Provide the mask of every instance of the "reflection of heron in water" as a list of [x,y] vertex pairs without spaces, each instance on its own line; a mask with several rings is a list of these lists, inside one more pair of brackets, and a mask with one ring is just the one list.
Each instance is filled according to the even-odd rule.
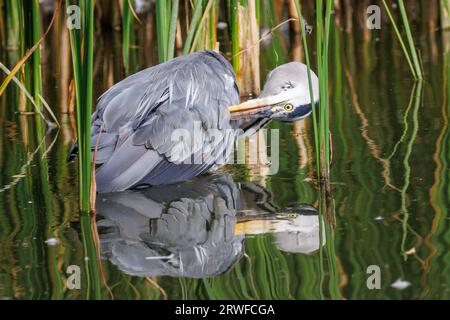
[[251,183],[236,184],[228,174],[216,174],[199,177],[178,185],[159,186],[145,189],[100,195],[97,202],[97,211],[103,218],[96,223],[99,229],[102,256],[108,259],[126,273],[144,276],[161,275],[195,277],[204,277],[222,274],[232,267],[244,254],[243,242],[246,235],[266,233],[274,233],[276,243],[279,249],[284,251],[309,253],[319,248],[319,223],[316,209],[310,206],[302,205],[280,212],[271,202],[270,193],[263,188]]

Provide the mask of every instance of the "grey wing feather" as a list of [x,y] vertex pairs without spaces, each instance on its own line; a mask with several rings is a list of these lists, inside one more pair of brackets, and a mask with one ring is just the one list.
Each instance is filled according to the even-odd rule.
[[141,146],[133,145],[131,138],[129,138],[113,152],[112,157],[96,170],[96,184],[98,192],[111,192],[122,191],[132,187],[139,181],[148,174],[149,171],[156,167],[163,157],[153,150],[149,150]]
[[[178,58],[134,74],[113,86],[101,96],[96,110],[92,116],[92,149],[97,145],[96,162],[100,166],[96,172],[97,188],[99,192],[121,191],[142,184],[150,184],[154,185],[175,182],[189,179],[223,163],[228,158],[234,142],[234,134],[230,124],[228,106],[239,103],[239,93],[236,86],[234,73],[230,64],[219,54],[212,52],[201,52]],[[222,141],[207,151],[214,138],[209,129],[216,129],[222,136]],[[172,139],[177,129],[180,134],[190,134],[191,139]],[[195,162],[195,157],[200,157],[201,163]]]

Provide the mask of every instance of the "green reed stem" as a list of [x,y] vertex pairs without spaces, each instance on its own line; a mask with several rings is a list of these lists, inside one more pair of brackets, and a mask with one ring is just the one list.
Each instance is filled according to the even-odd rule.
[[240,50],[239,39],[239,0],[231,0],[230,4],[231,6],[230,10],[231,16],[231,27],[232,49],[232,64],[235,71],[240,71],[240,59],[239,54]]
[[[328,69],[327,65],[328,53],[328,37],[329,27],[324,32],[323,11],[323,4],[321,0],[316,0],[316,7],[317,51],[317,57],[319,85],[319,128],[320,150],[318,150],[320,154],[321,178],[328,179],[329,171],[329,165],[328,161],[329,157],[329,143],[327,142],[329,138],[329,129],[326,125],[328,116]],[[326,11],[329,16],[330,13],[330,2],[327,0],[326,7]]]
[[[39,95],[42,95],[42,87],[41,64],[41,52],[39,47],[33,53],[31,57],[32,67],[32,84],[31,82],[32,89],[31,91],[35,99],[36,104],[42,111],[42,102],[38,98]],[[33,44],[38,42],[41,38],[40,15],[39,0],[33,0],[27,4],[31,6],[31,24],[27,24],[26,29],[29,34],[29,46],[31,47]],[[43,137],[45,125],[40,117],[36,117],[36,126],[38,138]]]
[[10,48],[18,49],[21,42],[21,34],[22,12],[22,6],[21,1],[15,0],[6,1],[6,18],[7,40],[7,47]]
[[330,152],[329,111],[328,86],[328,60],[329,40],[331,13],[333,6],[333,0],[327,0],[325,4],[325,21],[323,18],[323,4],[321,0],[316,0],[316,18],[317,40],[317,55],[319,86],[319,129],[320,151],[320,160],[321,174],[320,178],[323,179],[327,187],[329,182]]
[[197,0],[194,5],[194,11],[191,20],[188,33],[185,42],[183,49],[183,54],[188,54],[191,50],[192,45],[195,33],[196,33],[198,22],[199,22],[202,15],[202,0]]
[[408,19],[403,0],[399,0],[399,7],[401,16],[406,33],[410,51],[412,56],[412,59],[414,64],[414,68],[416,73],[416,77],[414,77],[418,80],[423,80],[423,77],[421,68],[416,48],[415,47],[413,38]]
[[[316,23],[317,37],[316,41],[317,49],[317,58],[319,85],[319,114],[317,115],[314,107],[312,107],[314,136],[316,155],[316,160],[317,172],[319,179],[323,179],[328,185],[330,161],[330,142],[329,119],[328,79],[328,62],[329,40],[331,20],[331,14],[333,7],[333,0],[327,0],[325,10],[325,20],[323,19],[322,12],[323,10],[322,1],[317,0],[316,5]],[[305,31],[305,24],[299,3],[295,1],[295,5],[300,21],[302,37],[308,71],[308,79],[310,91],[310,100],[314,101],[310,72],[310,66],[309,55]]]
[[[324,299],[323,287],[324,283],[324,265],[322,243],[322,238],[325,232],[326,246],[326,251],[330,277],[328,285],[330,294],[333,299],[339,299],[338,284],[338,272],[336,264],[336,257],[334,245],[334,238],[333,229],[329,217],[328,210],[334,215],[334,206],[328,207],[326,199],[328,198],[329,188],[330,148],[329,113],[328,84],[328,57],[331,19],[331,15],[333,4],[333,0],[327,0],[325,10],[325,20],[323,20],[322,13],[322,0],[316,0],[317,60],[319,84],[319,115],[316,114],[315,106],[312,106],[314,139],[315,145],[317,175],[319,180],[325,182],[325,188],[320,187],[319,214],[319,222],[326,217],[325,230],[320,229],[319,232],[319,267],[320,295]],[[300,26],[307,68],[310,98],[311,104],[314,102],[314,97],[311,76],[311,72],[308,47],[306,39],[305,24],[299,3],[294,1],[295,6],[300,22]]]
[[[81,214],[80,219],[82,234],[83,246],[87,259],[85,263],[87,284],[86,287],[87,298],[101,299],[101,280],[95,240],[93,233],[91,216],[87,214],[92,208],[90,208],[91,176],[91,155],[90,132],[93,90],[93,53],[94,31],[94,8],[95,0],[78,1],[76,4],[84,4],[82,12],[83,14],[83,23],[82,30],[77,29],[73,29],[69,32],[72,57],[73,74],[75,85],[78,146],[79,190],[80,197],[79,202]],[[70,5],[70,1],[67,0],[65,4]]]
[[83,33],[83,51],[82,71],[81,96],[82,100],[77,111],[80,115],[80,122],[77,123],[79,136],[78,137],[79,149],[83,150],[79,163],[81,163],[80,171],[81,175],[79,179],[83,181],[80,193],[80,207],[82,211],[89,211],[89,207],[91,172],[91,154],[90,131],[91,113],[92,109],[93,71],[93,39],[94,17],[94,0],[88,0],[85,7],[84,16],[85,14]]
[[403,40],[399,30],[392,14],[386,2],[386,0],[382,0],[384,6],[392,25],[400,44],[403,51],[406,59],[414,78],[416,78],[417,77],[416,72],[411,60],[410,55]]
[[167,0],[156,1],[156,20],[157,34],[158,52],[159,62],[164,62],[167,55],[168,31],[169,26],[168,25],[168,21],[167,17],[169,16],[170,12],[170,2]]
[[129,62],[130,44],[130,40],[132,29],[132,17],[129,0],[123,0],[122,5],[123,3],[122,22],[122,51],[123,61],[125,69],[126,74],[130,73],[129,72]]
[[198,47],[198,42],[200,38],[201,33],[204,37],[205,35],[204,29],[205,23],[205,22],[211,10],[212,0],[208,0],[207,4],[204,11],[199,23],[197,27],[197,31],[193,40],[190,51],[191,52],[196,48]]
[[[91,153],[90,130],[93,95],[93,53],[94,31],[94,8],[95,4],[94,0],[87,0],[87,4],[85,8],[85,22],[84,35],[85,39],[84,46],[84,56],[83,60],[84,70],[83,79],[84,91],[84,108],[82,116],[83,126],[83,145],[85,158],[83,160],[86,171],[85,176],[84,174],[86,190],[84,192],[89,204],[91,179]],[[86,208],[90,208],[88,204]]]
[[320,101],[324,101],[321,110],[323,114],[323,121],[322,125],[323,131],[322,137],[324,141],[324,170],[326,170],[327,176],[329,176],[330,160],[330,146],[329,113],[329,107],[328,84],[328,61],[329,43],[330,31],[331,11],[332,11],[334,2],[331,0],[327,0],[326,5],[325,17],[324,46],[323,44],[322,61],[323,71],[320,76],[323,80],[322,86],[319,91]]
[[[90,209],[91,169],[91,158],[90,127],[92,106],[93,88],[93,46],[94,24],[94,0],[86,0],[84,8],[83,31],[81,35],[81,30],[75,29],[70,30],[70,39],[72,55],[73,70],[75,86],[76,103],[77,113],[76,111],[79,162],[78,160],[79,173],[80,210],[87,213]],[[68,6],[70,1],[67,1]]]
[[[314,101],[314,97],[311,76],[311,71],[308,46],[306,39],[305,26],[305,22],[303,18],[301,8],[298,1],[294,1],[294,2],[299,20],[302,38],[302,41],[305,53],[305,57],[307,68],[308,82],[310,97],[310,101],[312,102]],[[318,115],[315,107],[313,105],[312,109],[313,121],[313,129],[314,139],[316,151],[316,159],[317,173],[320,178],[320,152],[318,152],[319,146],[319,131],[318,127],[317,120]]]
[[167,49],[166,60],[171,60],[174,56],[175,43],[176,33],[176,28],[178,16],[179,6],[179,0],[172,0],[171,15],[169,27],[169,31]]
[[176,32],[176,28],[177,24],[179,7],[179,0],[174,0],[170,1],[166,0],[156,1],[156,17],[157,31],[158,51],[159,61],[162,62],[172,59],[174,55]]

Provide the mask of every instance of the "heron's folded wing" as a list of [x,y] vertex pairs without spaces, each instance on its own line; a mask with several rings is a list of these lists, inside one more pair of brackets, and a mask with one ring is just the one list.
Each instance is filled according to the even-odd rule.
[[[119,135],[112,153],[109,147],[112,140],[105,138],[105,152],[100,158],[103,164],[98,171],[100,184],[108,190],[116,190],[126,188],[139,184],[144,177],[147,183],[156,184],[185,180],[200,174],[220,162],[226,162],[235,138],[231,129],[228,106],[239,102],[239,94],[236,88],[234,73],[228,62],[218,54],[204,52],[178,58],[136,74],[115,85],[101,98],[93,124],[95,138],[100,131]],[[106,187],[107,183],[118,185]],[[128,135],[124,139],[124,131]]]
[[113,156],[96,170],[96,181],[97,191],[101,193],[122,191],[133,187],[136,183],[142,179],[163,160],[163,157],[153,150],[149,150],[143,146],[136,145],[132,143],[131,138],[128,138],[125,142],[120,145],[114,152]]

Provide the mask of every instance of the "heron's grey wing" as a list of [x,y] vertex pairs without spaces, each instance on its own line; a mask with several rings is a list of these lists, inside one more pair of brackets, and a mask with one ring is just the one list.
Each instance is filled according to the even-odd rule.
[[97,149],[95,160],[97,164],[102,164],[109,160],[113,153],[120,144],[123,133],[121,129],[129,123],[135,114],[144,93],[148,87],[159,83],[158,73],[154,72],[153,68],[149,68],[128,77],[113,86],[104,93],[99,99],[96,110],[91,117],[91,150]]
[[[99,99],[95,111],[91,116],[91,149],[93,150],[97,145],[96,163],[101,164],[108,160],[115,148],[118,141],[119,133],[121,127],[131,120],[137,109],[143,93],[152,82],[158,82],[158,77],[153,76],[154,72],[152,67],[141,71],[126,78],[109,88]],[[68,160],[70,160],[76,156],[78,152],[78,146],[76,141],[69,152]]]
[[143,71],[124,80],[124,85],[116,84],[102,96],[93,121],[93,140],[99,140],[97,154],[102,164],[96,174],[98,192],[120,191],[141,184],[158,184],[175,182],[191,178],[226,160],[232,149],[235,134],[230,125],[228,107],[239,102],[239,94],[237,90],[233,71],[230,65],[221,55],[211,52],[200,52],[174,59],[168,62]]

